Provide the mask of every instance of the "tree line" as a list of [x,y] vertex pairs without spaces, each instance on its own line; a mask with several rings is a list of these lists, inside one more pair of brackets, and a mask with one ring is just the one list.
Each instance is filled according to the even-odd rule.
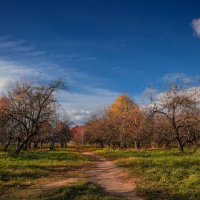
[[163,91],[161,92],[151,88],[147,89],[146,96],[149,100],[147,104],[139,107],[128,95],[120,95],[112,105],[100,113],[96,113],[86,124],[85,129],[85,143],[94,144],[97,146],[102,147],[106,146],[116,148],[130,148],[135,147],[136,149],[145,148],[157,148],[178,147],[181,152],[191,150],[195,150],[199,147],[200,137],[200,87],[197,85],[191,84],[187,81],[177,78],[176,80],[170,81],[163,85]]
[[[162,91],[158,91],[154,89],[150,88],[146,90],[146,97],[148,97],[148,102],[143,105],[137,105],[129,95],[120,95],[115,102],[101,112],[94,114],[81,130],[81,137],[76,136],[75,140],[82,144],[84,143],[93,144],[100,147],[127,148],[157,148],[178,147],[182,153],[188,149],[196,150],[200,145],[200,88],[198,84],[190,84],[182,79],[177,79],[164,85]],[[14,146],[16,154],[20,153],[22,149],[35,148],[44,144],[48,144],[50,149],[54,148],[55,144],[59,144],[63,148],[71,138],[69,121],[58,113],[58,103],[56,97],[56,93],[61,90],[65,89],[65,85],[62,80],[58,80],[45,84],[40,84],[25,80],[19,80],[8,89],[7,94],[0,98],[0,142],[5,151],[11,146]]]
[[39,144],[42,148],[42,143],[48,143],[51,150],[54,148],[55,143],[59,143],[61,147],[64,147],[70,139],[69,121],[59,116],[58,111],[58,104],[55,95],[56,92],[65,88],[65,83],[61,80],[53,81],[47,84],[40,84],[27,80],[19,80],[9,88],[6,95],[2,96],[0,100],[0,141],[5,151],[7,150],[10,145],[15,146],[15,153],[18,154],[20,153],[22,149],[33,148],[37,148]]

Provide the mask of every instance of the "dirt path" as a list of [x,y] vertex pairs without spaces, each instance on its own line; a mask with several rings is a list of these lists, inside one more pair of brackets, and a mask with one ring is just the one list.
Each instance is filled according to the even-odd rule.
[[88,180],[102,187],[104,190],[113,195],[120,196],[125,198],[128,200],[144,200],[141,198],[136,196],[135,188],[136,186],[133,180],[127,179],[128,174],[127,171],[118,167],[111,161],[105,158],[103,158],[91,152],[84,152],[83,154],[87,156],[90,156],[95,158],[95,160],[91,166],[87,168],[88,169],[84,172],[88,175]]
[[[17,199],[39,199],[44,196],[49,195],[51,191],[54,191],[54,189],[75,184],[80,181],[86,181],[91,182],[98,186],[102,188],[111,195],[116,196],[122,197],[128,200],[144,200],[137,196],[135,190],[136,185],[133,179],[128,178],[128,172],[124,169],[117,166],[114,162],[100,156],[99,156],[92,152],[83,152],[84,155],[91,158],[92,161],[91,164],[80,169],[71,171],[63,171],[65,170],[58,167],[57,172],[53,173],[51,177],[46,178],[42,178],[37,185],[34,185],[30,188],[25,188],[20,190],[17,194],[20,198],[14,198]],[[15,199],[13,198],[7,198],[10,199]]]

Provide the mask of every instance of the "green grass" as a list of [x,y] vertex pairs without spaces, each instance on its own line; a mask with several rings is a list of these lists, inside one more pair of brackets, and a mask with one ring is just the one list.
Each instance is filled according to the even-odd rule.
[[[40,190],[31,196],[32,189],[38,185],[40,185],[48,183],[49,178],[57,178],[56,176],[60,174],[72,173],[72,177],[76,177],[82,167],[88,164],[91,160],[74,151],[73,147],[61,150],[57,149],[54,151],[42,150],[22,152],[19,156],[13,156],[4,152],[0,152],[0,193],[2,199],[19,199],[64,200],[118,200],[119,198],[108,195],[100,188],[90,183],[83,181],[71,184],[64,187],[55,188],[43,194]],[[137,183],[137,192],[148,200],[200,200],[200,151],[199,151],[192,155],[185,155],[181,154],[176,150],[150,150],[146,151],[120,150],[105,149],[101,150],[89,149],[111,159],[116,160],[117,164],[130,170],[130,174],[134,177]],[[26,193],[30,193],[29,198],[25,196]]]
[[80,168],[89,162],[85,157],[75,152],[73,152],[71,148],[67,148],[69,149],[65,149],[59,150],[59,149],[52,151],[45,150],[29,151],[25,151],[21,153],[21,154],[17,156],[13,156],[8,153],[0,152],[0,194],[6,196],[26,188],[32,187],[39,183],[45,178],[51,177],[55,174],[62,173],[66,173],[72,170],[76,170]]
[[[92,183],[88,183],[84,178],[78,178],[83,176],[81,169],[93,160],[87,158],[76,151],[76,147],[73,148],[69,147],[66,149],[58,149],[51,151],[45,149],[33,151],[24,151],[20,154],[18,156],[14,156],[8,153],[0,152],[0,199],[9,200],[80,200],[122,200],[122,198],[114,197],[106,193],[100,188]],[[66,184],[56,187],[50,188],[46,190],[42,189],[42,187],[49,183],[56,182],[62,180],[68,180],[68,178],[74,178],[78,180],[73,183]]]
[[185,155],[181,154],[176,150],[154,150],[144,151],[122,150],[116,150],[105,149],[101,150],[96,150],[96,152],[102,155],[111,159],[116,160],[118,165],[129,169],[132,176],[136,178],[137,184],[137,190],[139,194],[145,197],[149,200],[163,199],[168,200],[200,200],[200,151],[199,151],[192,155]]
[[102,189],[91,183],[90,183],[82,181],[67,187],[63,187],[56,190],[52,191],[47,194],[40,196],[41,200],[83,200],[122,200],[123,198],[118,197],[109,195],[102,190]]

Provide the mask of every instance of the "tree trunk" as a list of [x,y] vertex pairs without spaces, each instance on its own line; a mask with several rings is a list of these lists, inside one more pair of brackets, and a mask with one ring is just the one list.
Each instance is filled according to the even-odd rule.
[[18,137],[17,144],[18,149],[19,148],[21,141],[20,137],[19,139]]
[[27,143],[23,145],[22,149],[26,151],[28,148],[28,144]]
[[184,146],[182,144],[180,139],[178,137],[177,139],[178,147],[181,152],[184,152]]
[[28,142],[27,145],[27,149],[31,149],[31,142]]
[[24,141],[23,140],[21,144],[18,144],[20,145],[16,148],[15,153],[15,154],[19,154],[25,145],[25,149],[27,146],[27,142],[28,144],[29,140],[32,136],[33,135],[29,135]]
[[141,146],[139,141],[135,141],[135,149],[138,150],[140,149],[140,145]]
[[35,150],[38,146],[38,142],[34,142],[34,148]]
[[62,141],[60,145],[62,149],[63,147],[64,149],[64,142]]
[[43,143],[42,139],[40,142],[40,149],[42,149]]
[[7,149],[9,146],[11,142],[10,140],[5,146],[4,145],[3,151],[7,151]]
[[54,133],[53,133],[50,139],[51,141],[50,147],[49,145],[50,150],[53,150],[55,145],[54,137]]
[[121,147],[121,143],[119,141],[117,144],[118,148],[120,148]]
[[105,143],[101,142],[100,143],[101,148],[104,148],[104,144]]
[[169,145],[171,142],[172,141],[168,141],[164,143],[166,144],[163,145],[163,147],[165,150]]
[[54,149],[54,144],[55,146],[53,139],[49,147],[51,151],[52,150]]
[[128,146],[126,142],[124,144],[124,148],[128,148]]

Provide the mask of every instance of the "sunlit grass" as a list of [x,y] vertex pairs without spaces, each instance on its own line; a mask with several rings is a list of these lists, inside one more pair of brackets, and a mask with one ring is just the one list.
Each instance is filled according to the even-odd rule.
[[30,151],[23,151],[19,156],[13,156],[8,153],[4,152],[0,152],[0,191],[6,196],[11,192],[19,191],[21,189],[27,188],[35,185],[39,183],[43,178],[47,178],[52,176],[56,173],[63,172],[68,172],[72,170],[78,169],[90,161],[85,157],[78,153],[74,152],[69,148],[61,150],[57,149],[53,151],[44,150]]
[[[4,152],[0,152],[0,188],[1,198],[11,200],[27,200],[25,199],[34,200],[102,200],[122,200],[122,198],[115,197],[108,194],[100,188],[92,183],[88,183],[85,179],[81,180],[80,181],[78,177],[81,175],[80,171],[85,165],[89,164],[91,160],[82,155],[76,151],[76,147],[72,148],[71,147],[66,149],[57,149],[53,151],[50,151],[47,149],[28,151],[23,151],[19,156],[14,156]],[[55,187],[45,190],[41,188],[53,180],[58,181],[57,176],[61,176],[60,178],[64,180],[68,178],[68,174],[74,178],[77,178],[77,182],[72,183],[57,187]],[[67,177],[61,177],[67,173]]]

